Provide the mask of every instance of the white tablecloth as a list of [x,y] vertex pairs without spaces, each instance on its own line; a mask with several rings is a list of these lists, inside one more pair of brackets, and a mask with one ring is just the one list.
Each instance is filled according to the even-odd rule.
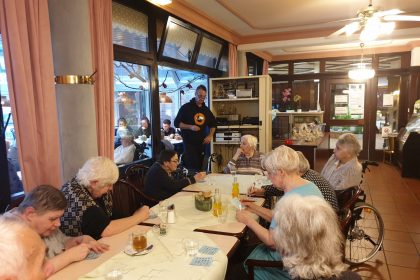
[[[153,250],[149,254],[142,256],[129,256],[122,251],[79,279],[106,279],[106,275],[116,268],[123,273],[122,279],[206,279],[224,279],[227,267],[227,257],[220,249],[213,257],[213,262],[211,266],[207,267],[189,265],[193,257],[186,256],[183,246],[183,239],[188,238],[192,238],[200,241],[200,246],[204,245],[218,247],[215,243],[203,233],[179,230],[169,230],[167,235],[162,237],[157,236],[151,231],[148,232],[148,244],[154,244]],[[197,257],[208,257],[209,255],[199,253]]]

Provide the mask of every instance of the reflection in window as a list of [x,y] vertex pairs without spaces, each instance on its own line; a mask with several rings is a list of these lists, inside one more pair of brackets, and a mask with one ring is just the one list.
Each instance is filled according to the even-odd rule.
[[293,64],[294,66],[293,70],[294,74],[302,74],[319,73],[320,71],[320,62],[318,61],[313,61],[311,62],[296,62]]
[[332,84],[330,89],[331,93],[331,119],[342,120],[348,120],[363,119],[364,115],[365,83],[360,84]]
[[[12,195],[23,191],[23,185],[21,179],[21,172],[19,158],[18,153],[18,149],[12,114],[12,110],[10,100],[8,89],[6,71],[5,65],[3,48],[1,34],[0,37],[0,84],[1,102],[2,116],[3,122],[0,131],[4,131],[7,153],[8,172],[9,180],[10,192]],[[3,186],[8,184],[2,184]],[[5,159],[0,159],[2,161]]]
[[363,149],[363,126],[331,126],[330,129],[330,149],[334,149],[336,146],[337,141],[339,136],[345,133],[352,133],[355,135],[358,140],[360,144],[362,149]]
[[219,57],[222,46],[221,44],[205,37],[203,37],[198,57],[197,62],[198,65],[206,66],[208,67],[215,68]]
[[113,43],[119,45],[143,51],[148,51],[148,17],[140,12],[117,3],[113,2],[112,5],[112,16],[113,38]]
[[384,149],[385,140],[382,136],[382,130],[386,127],[392,132],[397,132],[398,126],[399,101],[401,78],[399,75],[391,76],[379,76],[378,79],[377,103],[376,120],[376,128],[375,149],[380,150]]
[[191,60],[195,45],[198,35],[197,33],[186,28],[176,23],[171,21],[169,24],[169,29],[167,35],[163,53],[163,56],[169,57],[183,61],[190,62]]
[[[358,63],[360,63],[360,58],[343,58],[345,59],[327,60],[325,62],[325,72],[335,72],[340,73],[338,72],[343,72],[347,73],[350,70],[355,68]],[[364,57],[364,63],[367,63],[368,66],[371,67],[371,58],[367,57]]]
[[270,63],[268,71],[269,70],[270,75],[274,74],[283,75],[288,75],[289,71],[289,64],[287,63]]
[[[150,93],[149,68],[146,66],[126,62],[114,61],[114,112],[116,140],[115,145],[116,147],[120,145],[121,136],[120,132],[124,133],[128,131],[136,138],[143,135],[147,136],[141,141],[146,141],[150,137],[150,133],[145,133],[145,129],[151,131],[150,122],[145,125],[143,120],[146,118],[150,121]],[[122,118],[126,121],[126,125],[121,125],[120,119]],[[150,156],[150,150],[146,150]]]
[[[169,119],[173,125],[176,116],[181,106],[195,97],[195,91],[196,87],[202,84],[207,87],[208,83],[208,78],[206,75],[194,72],[187,71],[165,66],[159,66],[158,69],[159,84],[160,100],[160,118],[162,122],[165,119]],[[208,105],[207,100],[205,105]]]
[[378,70],[397,69],[401,68],[401,56],[380,56],[379,59],[379,63]]

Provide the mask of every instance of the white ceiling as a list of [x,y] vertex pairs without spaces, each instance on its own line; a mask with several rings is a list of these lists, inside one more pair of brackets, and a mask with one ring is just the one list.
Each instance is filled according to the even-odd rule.
[[[357,12],[366,9],[369,3],[367,0],[228,0],[177,0],[185,3],[235,34],[240,37],[242,43],[238,46],[238,50],[251,51],[262,51],[272,56],[304,54],[328,51],[338,51],[359,48],[358,34],[349,37],[343,36],[331,38],[327,38],[328,35],[342,27],[350,21],[347,20],[357,16]],[[397,24],[397,29],[388,37],[374,43],[376,47],[381,46],[397,46],[406,45],[411,42],[420,40],[420,22],[414,23]],[[420,0],[373,0],[373,5],[377,10],[399,9],[410,15],[420,15]],[[370,43],[367,47],[373,47]]]

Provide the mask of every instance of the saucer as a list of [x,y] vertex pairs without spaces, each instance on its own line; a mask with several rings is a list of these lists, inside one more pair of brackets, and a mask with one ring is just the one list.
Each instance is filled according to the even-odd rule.
[[131,245],[127,245],[124,250],[124,253],[131,256],[138,256],[145,255],[149,253],[153,250],[154,245],[153,244],[149,244],[145,249],[139,252],[135,251],[132,247]]

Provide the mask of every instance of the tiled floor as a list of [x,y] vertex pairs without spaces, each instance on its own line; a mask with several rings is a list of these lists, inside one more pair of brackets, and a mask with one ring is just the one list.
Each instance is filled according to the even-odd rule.
[[371,167],[371,172],[365,175],[364,184],[364,189],[367,194],[367,198],[368,202],[378,209],[383,219],[385,227],[385,232],[383,250],[378,253],[373,260],[353,268],[353,270],[358,272],[364,279],[369,279],[416,280],[420,279],[420,179],[402,178],[398,168],[387,164],[380,164],[380,167]]

